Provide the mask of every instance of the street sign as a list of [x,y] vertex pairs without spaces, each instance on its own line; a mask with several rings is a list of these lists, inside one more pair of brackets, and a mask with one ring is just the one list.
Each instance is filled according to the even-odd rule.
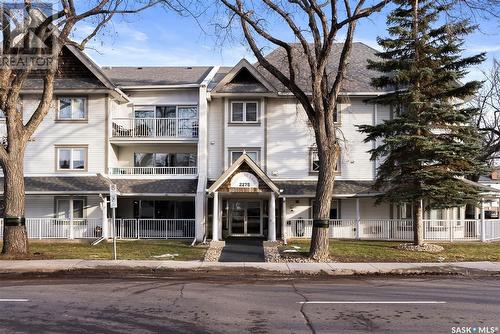
[[113,208],[117,208],[117,188],[116,184],[111,184],[109,190],[110,188],[110,207]]

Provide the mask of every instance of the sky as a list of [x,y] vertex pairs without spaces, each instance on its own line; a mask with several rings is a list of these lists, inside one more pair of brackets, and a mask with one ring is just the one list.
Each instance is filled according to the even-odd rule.
[[[117,16],[106,29],[90,44],[86,51],[100,66],[164,66],[235,65],[242,57],[252,61],[256,60],[239,35],[223,43],[214,36],[214,22],[218,21],[216,12],[209,10],[197,20],[191,17],[183,17],[174,12],[159,8],[152,8],[138,14],[129,15],[125,17]],[[491,64],[493,58],[500,59],[500,19],[475,17],[475,21],[479,26],[479,31],[468,36],[465,42],[466,55],[482,52],[487,52],[488,60],[478,68],[473,68],[466,79],[481,79],[481,70],[487,69]],[[385,17],[388,12],[381,12],[361,21],[355,34],[355,41],[363,42],[377,49],[376,37],[386,35]],[[292,35],[286,30],[283,23],[277,22],[272,22],[273,32],[284,39],[293,39]],[[76,36],[85,35],[92,28],[85,24],[78,27],[75,32]]]

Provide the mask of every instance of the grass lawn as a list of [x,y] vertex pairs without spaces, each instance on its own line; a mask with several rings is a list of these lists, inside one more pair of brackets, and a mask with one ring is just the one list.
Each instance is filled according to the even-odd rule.
[[[171,240],[135,240],[133,241],[117,241],[117,247],[118,259],[123,260],[199,260],[203,259],[206,249],[204,246],[199,246],[191,247],[189,241]],[[48,242],[30,241],[30,254],[27,259],[112,259],[112,243],[102,242],[96,246],[92,246],[87,243],[65,242],[58,241]],[[155,258],[154,256],[164,255],[162,254],[177,254],[179,256]],[[8,258],[0,256],[0,260],[2,259],[7,260]]]
[[[343,262],[436,262],[440,261],[444,262],[463,261],[500,261],[500,242],[492,243],[439,243],[444,247],[444,251],[439,253],[433,253],[415,252],[400,250],[396,248],[402,242],[370,241],[338,240],[330,240],[330,256],[332,261]],[[308,256],[310,240],[289,240],[288,245],[283,246],[281,250],[290,249],[296,249],[299,253],[295,256]],[[294,248],[293,246],[299,247],[301,248]]]

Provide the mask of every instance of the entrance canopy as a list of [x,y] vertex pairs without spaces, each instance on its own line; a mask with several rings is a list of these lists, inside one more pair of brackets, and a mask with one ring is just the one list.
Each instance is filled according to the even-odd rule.
[[245,153],[244,153],[215,181],[207,191],[210,195],[215,192],[225,192],[248,193],[272,192],[279,196],[281,191],[276,185],[256,163]]

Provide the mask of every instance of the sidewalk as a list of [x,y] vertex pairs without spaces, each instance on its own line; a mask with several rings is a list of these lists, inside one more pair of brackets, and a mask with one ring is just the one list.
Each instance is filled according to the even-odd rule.
[[20,260],[6,261],[0,261],[0,275],[15,274],[77,272],[107,271],[108,273],[113,271],[140,272],[149,271],[155,273],[174,271],[213,273],[220,273],[225,270],[257,274],[286,274],[297,275],[306,274],[315,275],[319,274],[333,276],[379,274],[427,274],[494,275],[500,274],[500,262],[460,262],[438,263],[273,263],[231,262],[223,263],[192,261],[156,261],[122,260],[115,261],[109,260]]

